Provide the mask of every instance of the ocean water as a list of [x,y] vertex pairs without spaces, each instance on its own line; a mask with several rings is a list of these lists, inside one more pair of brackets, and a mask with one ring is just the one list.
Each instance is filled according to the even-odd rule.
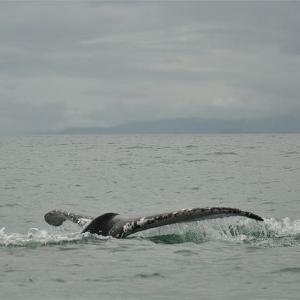
[[[299,299],[300,287],[300,135],[246,135],[109,135],[0,137],[0,299],[6,299]],[[264,223],[242,218],[234,217],[161,227],[139,233],[122,240],[80,233],[81,228],[67,222],[61,227],[54,228],[44,222],[43,216],[47,211],[57,208],[95,216],[108,212],[116,212],[126,216],[140,216],[172,211],[184,207],[229,206],[251,211],[265,218]]]

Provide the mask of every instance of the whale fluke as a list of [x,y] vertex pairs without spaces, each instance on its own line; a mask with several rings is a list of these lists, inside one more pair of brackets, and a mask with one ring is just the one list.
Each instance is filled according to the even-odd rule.
[[94,218],[59,210],[52,210],[45,215],[45,221],[51,225],[58,226],[62,224],[65,220],[69,220],[83,227],[86,226],[81,233],[88,232],[105,236],[111,236],[117,238],[124,238],[134,233],[152,228],[178,223],[198,221],[202,220],[235,216],[241,216],[256,220],[257,221],[263,221],[263,218],[253,213],[235,208],[221,207],[213,207],[209,208],[204,208],[182,209],[177,211],[138,218],[122,218],[118,213],[107,213]]

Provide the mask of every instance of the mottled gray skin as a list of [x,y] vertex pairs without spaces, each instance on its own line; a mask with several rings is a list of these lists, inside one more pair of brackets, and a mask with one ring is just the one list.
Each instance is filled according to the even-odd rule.
[[111,236],[117,238],[124,238],[134,233],[152,228],[178,223],[195,221],[208,219],[219,218],[234,216],[241,216],[253,219],[259,221],[263,221],[263,218],[250,212],[240,210],[236,208],[220,207],[213,207],[211,208],[203,208],[183,209],[176,211],[151,216],[136,218],[122,218],[119,214],[113,213],[107,213],[93,219],[94,218],[79,215],[60,210],[54,210],[49,212],[45,215],[45,219],[50,225],[58,226],[62,224],[65,220],[69,220],[81,226],[86,226],[82,232],[88,232],[105,236]]

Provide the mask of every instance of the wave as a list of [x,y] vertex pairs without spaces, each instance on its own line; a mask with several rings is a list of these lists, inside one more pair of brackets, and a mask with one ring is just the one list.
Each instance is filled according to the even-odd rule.
[[[127,238],[131,240],[148,240],[155,243],[176,244],[189,242],[198,244],[210,241],[230,241],[265,247],[292,246],[300,245],[300,220],[291,220],[288,218],[277,220],[272,218],[263,220],[265,222],[255,222],[251,220],[239,219],[235,222],[231,218],[224,220],[210,220],[198,222],[186,223],[171,225],[140,232]],[[72,233],[63,231],[54,231],[50,232],[32,227],[26,234],[16,233],[7,233],[3,227],[0,231],[0,247],[34,247],[54,245],[85,243],[97,243],[100,241],[110,240],[114,238],[94,235],[88,233],[82,234],[79,232]]]

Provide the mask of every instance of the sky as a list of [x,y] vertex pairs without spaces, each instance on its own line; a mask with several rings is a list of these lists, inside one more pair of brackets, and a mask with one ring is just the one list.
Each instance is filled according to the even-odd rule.
[[113,126],[123,123],[178,118],[191,118],[233,120],[261,120],[265,118],[289,118],[300,119],[300,17],[300,2],[286,1],[279,2],[271,1],[202,2],[198,1],[109,1],[105,2],[89,1],[0,1],[0,134],[40,132],[58,130],[70,127]]

